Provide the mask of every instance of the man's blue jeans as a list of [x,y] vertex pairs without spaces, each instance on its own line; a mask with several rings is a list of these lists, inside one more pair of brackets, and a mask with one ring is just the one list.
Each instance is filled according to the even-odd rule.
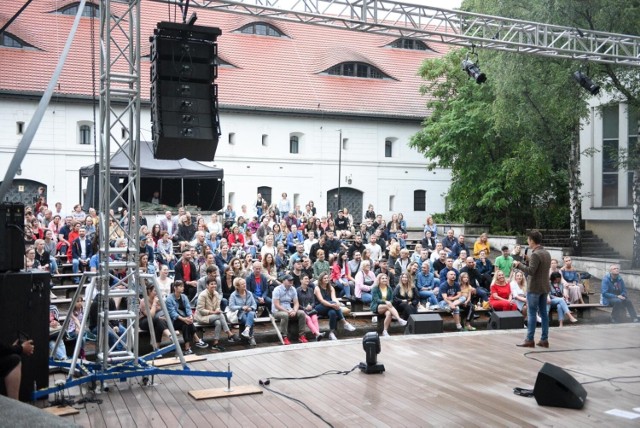
[[527,330],[527,340],[533,341],[536,327],[536,315],[539,314],[541,318],[542,331],[541,340],[548,340],[549,324],[549,317],[547,309],[547,301],[548,295],[547,293],[539,294],[529,292],[527,295],[528,317]]

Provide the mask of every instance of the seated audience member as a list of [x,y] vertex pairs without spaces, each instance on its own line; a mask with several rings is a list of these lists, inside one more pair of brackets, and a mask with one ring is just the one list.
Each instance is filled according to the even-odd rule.
[[195,264],[192,260],[192,251],[189,249],[184,249],[180,262],[175,265],[175,281],[182,281],[185,287],[184,293],[189,300],[193,300],[196,295],[197,291],[198,270]]
[[365,247],[369,252],[373,267],[377,267],[378,262],[382,256],[382,249],[380,244],[379,244],[377,236],[375,234],[370,237],[369,243]]
[[393,291],[393,297],[392,304],[402,319],[408,320],[411,315],[417,313],[419,301],[419,293],[414,284],[410,280],[409,274],[405,272],[406,273],[401,274],[397,285]]
[[200,348],[207,348],[208,346],[203,340],[198,337],[194,324],[193,316],[189,300],[184,293],[184,282],[180,280],[175,280],[173,287],[173,292],[167,297],[166,301],[167,311],[175,329],[181,331],[184,341],[184,355],[194,354],[191,348],[191,343]]
[[48,271],[53,274],[57,268],[55,270],[50,253],[45,250],[45,241],[42,239],[37,239],[34,244],[35,248],[34,258],[38,263],[38,267],[42,270]]
[[236,257],[234,257],[229,264],[224,274],[224,279],[222,279],[222,283],[223,297],[228,299],[233,290],[233,284],[236,278],[241,278],[246,279],[247,273],[242,267],[242,263],[240,259]]
[[268,254],[263,257],[262,262],[262,271],[267,277],[269,282],[269,286],[271,289],[278,285],[279,285],[278,279],[278,273],[276,264],[275,257],[270,254]]
[[376,280],[376,285],[372,288],[371,295],[372,293],[371,311],[379,316],[384,316],[383,331],[381,336],[389,336],[388,329],[391,325],[392,319],[396,319],[401,326],[406,326],[407,321],[401,318],[397,310],[393,305],[393,293],[390,285],[388,276],[385,274],[379,274]]
[[506,278],[510,277],[512,267],[514,260],[509,252],[509,248],[506,246],[501,247],[502,255],[498,256],[495,260],[495,269],[499,270],[503,272]]
[[[102,333],[98,321],[98,314],[102,306],[102,294],[98,292],[95,296],[90,306],[88,316],[88,324],[90,332],[97,336],[99,341]],[[124,342],[119,340],[119,336],[123,334],[125,330],[117,321],[111,320],[107,328],[108,344],[110,348],[116,351],[120,351],[124,350]],[[109,311],[116,311],[116,305],[114,299],[110,298],[108,305]]]
[[263,260],[267,255],[271,255],[274,259],[277,253],[277,249],[274,243],[274,239],[273,235],[269,234],[265,237],[265,242],[263,246],[262,246],[260,250],[260,254]]
[[228,342],[233,343],[237,341],[227,323],[225,316],[221,308],[221,297],[216,290],[217,286],[215,278],[207,278],[207,288],[198,295],[195,317],[196,321],[201,324],[214,325],[214,338],[210,348],[222,352],[226,349],[219,344],[221,330],[227,334]]
[[351,226],[348,217],[346,217],[343,210],[338,210],[338,216],[335,221],[336,233],[336,237],[339,239],[347,239],[352,237]]
[[513,251],[511,253],[511,257],[512,257],[514,261],[522,262],[524,261],[524,257],[522,253],[522,248],[520,244],[516,244],[514,247]]
[[496,273],[496,277],[494,282],[491,286],[490,293],[490,297],[489,302],[494,311],[510,311],[517,310],[517,306],[513,298],[510,285],[505,278],[505,273],[499,269]]
[[454,271],[449,271],[446,275],[445,279],[441,280],[439,287],[440,290],[439,303],[440,308],[453,314],[454,321],[455,321],[457,330],[462,330],[462,327],[460,319],[460,306],[466,302],[466,298],[462,294],[459,284],[456,280],[456,275]]
[[[440,254],[443,250],[443,247],[441,242],[437,242],[434,251],[430,254],[429,259],[432,265],[433,265],[434,262],[440,258]],[[446,257],[446,253],[445,251],[445,255]]]
[[464,299],[463,303],[459,305],[461,320],[464,320],[464,329],[468,331],[474,331],[477,329],[471,325],[475,313],[475,309],[472,298],[475,291],[471,284],[468,273],[464,272],[460,272],[459,282],[461,299]]
[[8,397],[17,400],[19,399],[19,393],[20,389],[22,368],[21,361],[21,356],[31,356],[34,352],[33,340],[28,340],[21,342],[16,340],[11,346],[4,343],[0,343],[0,374],[4,381],[6,393]]
[[472,257],[467,257],[465,261],[465,266],[460,269],[460,273],[467,273],[469,277],[469,282],[473,289],[473,294],[478,296],[481,301],[484,302],[488,301],[489,297],[489,290],[483,286],[483,280],[482,276],[478,270],[476,262]]
[[304,311],[300,309],[297,292],[293,284],[293,276],[285,274],[282,279],[282,283],[274,289],[272,297],[272,313],[275,319],[280,322],[279,327],[283,340],[283,345],[289,345],[291,342],[288,337],[288,327],[290,319],[296,319],[298,325],[299,343],[308,343],[304,331],[306,320],[306,316]]
[[[61,328],[62,326],[59,320],[59,311],[56,305],[49,305],[49,329],[50,333],[49,338],[49,349],[52,353],[54,359],[59,361],[63,361],[68,359],[65,346],[64,341],[60,341],[57,348],[54,351],[55,344],[59,334],[61,333]],[[63,335],[64,338],[64,332]]]
[[425,231],[424,236],[422,239],[420,243],[423,249],[425,249],[430,253],[435,250],[436,246],[436,240],[433,236],[432,231],[429,230]]
[[157,247],[158,261],[163,265],[167,265],[169,268],[169,270],[174,270],[176,263],[176,258],[173,249],[173,242],[170,238],[169,232],[164,231],[166,232],[162,232],[162,238],[158,242]]
[[227,243],[221,241],[220,249],[219,253],[215,257],[215,261],[217,266],[220,273],[222,273],[226,271],[233,257],[232,253],[229,251],[229,247]]
[[[343,250],[337,256],[331,268],[331,280],[334,284],[340,296],[344,296],[349,300],[354,293],[355,280],[350,273],[348,264],[347,253]],[[316,272],[315,265],[314,265],[314,276]]]
[[398,279],[402,273],[406,273],[408,267],[411,262],[409,255],[409,249],[404,248],[399,251],[399,257],[392,266],[394,267],[394,273]]
[[355,327],[346,321],[342,312],[340,303],[337,300],[335,290],[331,284],[329,274],[323,272],[318,279],[318,284],[314,289],[314,293],[317,303],[315,309],[319,316],[328,317],[330,330],[329,335],[329,340],[337,340],[336,333],[338,322],[342,323],[344,329],[348,331],[355,331]]
[[207,284],[209,280],[216,280],[216,290],[221,298],[220,305],[223,312],[228,304],[228,300],[222,297],[222,286],[221,277],[218,270],[216,265],[214,264],[206,267],[205,271],[200,277],[197,282],[197,293],[195,298],[190,302],[193,306],[197,306],[197,299],[202,292],[207,289]]
[[488,236],[486,232],[481,234],[474,244],[473,251],[473,257],[477,259],[480,257],[480,251],[485,251],[485,254],[490,254],[490,245],[488,241]]
[[455,272],[456,276],[456,282],[459,276],[459,271],[453,267],[453,260],[451,257],[447,256],[445,263],[445,267],[440,271],[439,277],[441,282],[447,278],[447,274],[450,270],[451,271]]
[[372,300],[372,296],[371,291],[376,281],[376,277],[373,272],[370,268],[370,261],[364,261],[359,272],[355,275],[355,297],[361,300],[365,304],[370,304]]
[[291,225],[291,232],[288,233],[286,239],[287,249],[290,254],[295,253],[298,245],[302,245],[302,247],[304,252],[304,237],[301,231],[298,230],[296,225]]
[[464,235],[460,234],[462,235],[459,235],[456,243],[451,247],[451,252],[450,250],[449,256],[453,258],[454,260],[458,258],[461,251],[464,250],[467,254],[471,254],[469,250],[466,245]]
[[524,319],[527,320],[527,301],[526,297],[527,289],[527,284],[523,272],[519,270],[515,270],[514,277],[510,284],[511,292],[513,299],[517,305],[517,309],[522,313]]
[[[389,245],[388,258],[388,260],[391,266],[391,268],[395,270],[395,267],[396,263],[400,258],[400,252],[401,248],[399,243],[397,242],[393,242],[393,243]],[[406,271],[406,266],[408,263],[407,261],[405,264],[405,269]],[[399,276],[401,272],[397,272]]]
[[321,249],[319,249],[316,254],[316,260],[313,264],[313,279],[317,281],[317,279],[321,273],[327,272],[327,273],[331,272],[331,268],[329,262],[325,258],[325,252]]
[[348,264],[349,266],[349,270],[354,279],[356,274],[360,271],[361,267],[362,260],[361,253],[360,251],[355,251],[353,254],[353,258],[349,260]]
[[426,306],[436,306],[438,303],[438,297],[439,291],[438,282],[431,271],[429,261],[424,261],[421,266],[421,270],[416,274],[416,285],[421,303]]
[[439,253],[439,257],[432,264],[432,269],[435,277],[440,281],[445,280],[446,276],[442,278],[440,277],[440,273],[446,266],[447,254],[446,250],[441,250]]
[[196,231],[196,225],[193,223],[190,212],[186,212],[183,216],[181,216],[179,221],[176,235],[174,237],[174,241],[178,243],[182,252],[189,246],[189,244],[194,238]]
[[161,265],[159,272],[159,275],[157,279],[158,284],[160,289],[155,291],[161,298],[165,298],[169,295],[171,291],[171,287],[173,280],[169,275],[169,267],[166,265]]
[[324,334],[320,332],[317,312],[315,308],[316,304],[316,301],[313,288],[309,288],[310,278],[305,272],[300,279],[300,286],[297,291],[300,308],[305,312],[306,318],[306,325],[314,336],[316,341],[320,341],[324,338]]
[[431,215],[429,215],[426,219],[424,230],[424,232],[429,231],[431,231],[432,235],[433,238],[437,240],[437,226],[434,221]]
[[[422,246],[419,242],[415,245],[414,252],[411,254],[410,259],[412,262],[416,262],[420,265],[422,264],[421,257],[423,249],[424,250]],[[429,257],[429,255],[427,250],[425,250],[427,253],[427,260]]]
[[238,321],[241,328],[242,329],[241,336],[249,340],[250,346],[255,347],[256,345],[255,339],[253,334],[255,314],[257,309],[257,304],[252,293],[247,291],[245,279],[239,277],[234,279],[233,284],[234,292],[230,295],[229,304],[230,311],[236,311],[238,315]]
[[[389,268],[389,264],[386,258],[382,257],[380,260],[377,268],[375,269],[374,273],[376,277],[381,273],[385,273],[389,279],[389,284],[395,285],[397,281],[396,280],[396,276],[394,273],[393,269]],[[409,267],[412,266],[410,262]]]
[[582,295],[585,292],[583,284],[581,282],[579,274],[572,265],[572,260],[570,256],[564,256],[564,265],[560,270],[563,280],[562,282],[567,292],[569,305],[578,303],[585,304]]
[[548,310],[555,308],[558,313],[559,326],[562,327],[564,319],[568,316],[571,323],[576,323],[577,319],[573,317],[567,304],[567,300],[565,298],[565,291],[564,291],[560,273],[555,272],[550,275],[550,291],[547,306]]
[[493,275],[494,266],[491,261],[487,257],[487,253],[482,249],[479,254],[479,258],[475,261],[477,269],[481,276],[480,286],[487,290],[490,286]]
[[[83,271],[87,269],[91,258],[93,254],[93,249],[90,240],[86,238],[86,231],[84,228],[80,228],[78,238],[75,239],[72,244],[72,267],[73,273],[79,273],[81,268]],[[77,277],[74,282],[80,282]]]
[[283,243],[277,243],[277,251],[275,259],[276,267],[278,273],[282,273],[288,268],[290,264],[290,260],[288,255],[285,250]]
[[617,323],[622,321],[622,314],[626,308],[632,322],[639,322],[638,316],[632,303],[628,298],[624,282],[620,275],[620,266],[617,264],[611,264],[608,272],[602,280],[601,297],[601,304],[613,307],[611,319],[611,323]]
[[[153,334],[156,342],[157,343],[170,338],[171,334],[168,328],[166,317],[162,310],[160,302],[154,284],[148,282],[146,286],[146,291],[150,309],[147,310],[145,299],[141,297],[139,306],[140,316],[139,325],[140,329],[148,331]],[[153,326],[153,331],[151,331],[149,318],[151,318]]]
[[[296,251],[292,254],[289,260],[289,267],[292,267],[296,260],[301,259],[305,256],[304,249],[304,245],[299,243],[296,247]],[[313,256],[311,259],[314,263],[317,258],[317,250],[323,249],[324,253],[327,254],[327,251],[323,248],[319,246],[317,248],[314,244],[311,249]],[[325,238],[321,238],[320,242]]]
[[451,252],[452,248],[456,243],[457,241],[455,237],[454,236],[454,231],[453,229],[449,229],[446,233],[446,235],[441,241],[443,245],[444,250],[449,254]]
[[466,266],[467,252],[466,250],[461,250],[458,255],[458,258],[453,261],[453,267],[460,272],[461,269]]
[[[258,306],[263,306],[268,311],[270,310],[273,304],[270,295],[270,279],[263,271],[263,265],[257,261],[252,264],[250,273],[245,277],[246,287],[248,291],[252,293]],[[272,283],[275,289],[276,284]]]

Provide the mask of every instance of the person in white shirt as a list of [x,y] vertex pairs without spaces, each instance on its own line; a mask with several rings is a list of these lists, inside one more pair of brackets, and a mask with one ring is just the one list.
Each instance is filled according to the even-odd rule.
[[371,235],[369,243],[365,246],[370,252],[370,258],[373,263],[377,267],[379,261],[382,256],[382,250],[379,244],[377,244],[377,238],[375,235]]
[[207,226],[209,233],[215,233],[216,239],[219,239],[222,233],[223,228],[221,223],[218,220],[218,216],[216,213],[212,213],[214,214],[211,214],[211,222],[208,223]]

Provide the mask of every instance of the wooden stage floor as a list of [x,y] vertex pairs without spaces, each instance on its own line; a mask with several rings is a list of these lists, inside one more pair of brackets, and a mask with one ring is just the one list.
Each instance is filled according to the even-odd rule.
[[[524,331],[504,330],[389,337],[382,339],[382,351],[377,359],[387,367],[382,375],[366,375],[357,369],[348,375],[329,375],[310,380],[273,380],[269,387],[303,401],[335,427],[385,426],[394,427],[439,426],[640,426],[640,418],[633,420],[604,413],[613,409],[640,412],[640,324],[577,326],[551,329],[549,353],[539,347],[533,352],[514,346],[524,337]],[[221,378],[162,376],[156,377],[154,386],[141,386],[138,379],[112,384],[109,392],[96,395],[104,401],[101,405],[87,404],[78,415],[65,417],[68,421],[87,427],[181,426],[198,427],[219,426],[246,427],[268,427],[328,426],[300,405],[266,390],[260,395],[197,401],[188,396],[188,391],[226,386],[226,380]],[[298,377],[314,375],[331,370],[349,370],[365,358],[360,338],[340,341],[264,348],[209,355],[208,360],[191,364],[194,369],[224,370],[230,362],[233,373],[232,385],[257,385],[260,378],[280,376]],[[585,408],[577,410],[538,406],[534,399],[513,395],[513,387],[532,388],[543,361],[583,373],[571,373],[580,383],[619,376],[637,376],[634,383],[602,382],[585,385],[588,395]],[[78,390],[71,391],[78,399]]]

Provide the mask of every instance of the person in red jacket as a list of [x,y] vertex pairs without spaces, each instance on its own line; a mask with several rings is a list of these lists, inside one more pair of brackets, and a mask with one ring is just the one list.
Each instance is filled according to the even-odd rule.
[[500,269],[496,273],[495,283],[491,285],[490,294],[490,306],[496,311],[513,311],[517,310],[517,306],[511,292],[510,284],[506,281],[505,274]]

